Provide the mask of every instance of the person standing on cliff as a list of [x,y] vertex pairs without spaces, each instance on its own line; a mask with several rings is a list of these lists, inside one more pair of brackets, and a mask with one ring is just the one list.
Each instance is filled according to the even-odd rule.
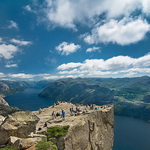
[[64,110],[62,110],[62,115],[64,121],[65,119],[65,114]]
[[56,119],[56,115],[54,111],[52,112],[52,116],[53,120],[55,116]]

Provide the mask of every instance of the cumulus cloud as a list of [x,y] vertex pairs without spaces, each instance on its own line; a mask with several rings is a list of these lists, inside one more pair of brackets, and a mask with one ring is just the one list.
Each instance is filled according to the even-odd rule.
[[134,58],[127,56],[118,56],[110,58],[106,60],[100,59],[87,59],[82,63],[73,63],[73,65],[70,65],[70,63],[60,65],[57,69],[62,70],[64,71],[59,71],[59,74],[64,75],[79,75],[81,74],[85,76],[102,76],[106,77],[106,75],[110,77],[114,76],[116,77],[123,76],[140,75],[138,74],[148,75],[150,70],[150,54],[148,54],[146,55],[138,58]]
[[67,42],[62,42],[62,43],[54,48],[60,53],[62,54],[60,55],[68,55],[75,52],[82,47],[80,45],[76,45],[73,43],[68,44]]
[[78,67],[82,65],[82,63],[78,63],[70,62],[71,63],[63,64],[57,67],[58,70],[65,70]]
[[30,6],[31,5],[27,5],[23,8],[30,12],[32,12],[32,10]]
[[149,10],[150,6],[150,0],[141,0],[142,6],[142,11],[147,15],[149,15],[150,13],[150,8]]
[[4,73],[0,72],[0,78],[5,77]]
[[87,52],[91,52],[89,53],[97,51],[97,49],[100,53],[100,49],[99,51],[100,47],[96,47],[94,46],[91,48],[89,48],[85,51]]
[[85,42],[91,44],[104,43],[108,43],[110,42],[119,44],[123,45],[127,45],[133,43],[135,43],[143,39],[148,31],[150,31],[150,26],[147,22],[146,20],[142,20],[141,18],[136,19],[128,18],[124,18],[120,21],[112,19],[109,22],[102,25],[99,25],[92,29],[92,33],[90,34],[84,34],[83,37]]
[[[76,31],[78,30],[77,25],[78,24],[84,25],[88,27],[93,28],[90,35],[89,33],[84,35],[84,41],[90,44],[97,43],[108,43],[110,42],[125,45],[138,42],[144,38],[146,34],[149,30],[149,25],[146,20],[150,13],[150,0],[127,0],[123,1],[117,0],[75,0],[55,0],[57,1],[49,0],[45,0],[44,2],[38,3],[34,1],[33,5],[34,10],[31,11],[31,6],[29,5],[26,6],[26,10],[30,11],[34,13],[38,16],[38,23],[46,23],[47,27],[52,29],[52,27],[57,27],[57,26],[65,28],[71,28]],[[141,20],[140,16],[144,17]],[[139,13],[134,13],[138,11]],[[138,19],[133,19],[136,17]]]
[[32,44],[32,42],[31,41],[27,41],[19,40],[13,38],[13,39],[10,40],[10,42],[17,44],[21,46],[26,46]]
[[14,28],[18,30],[19,28],[17,23],[12,20],[10,20],[9,23],[8,28],[10,29]]
[[7,45],[5,44],[1,44],[0,47],[0,58],[3,57],[6,59],[10,59],[13,58],[15,53],[19,50],[18,47],[11,44]]
[[15,78],[28,79],[33,79],[37,77],[43,77],[43,78],[51,75],[46,73],[44,74],[27,74],[23,73],[19,73],[17,74],[8,74],[7,76],[11,78]]
[[4,66],[7,68],[15,67],[19,67],[18,66],[17,64],[8,64]]
[[[149,11],[150,4],[150,0],[127,0],[123,1],[117,0],[104,0],[106,1],[100,0],[72,0],[59,0],[55,1],[51,0],[45,0],[42,5],[34,2],[34,6],[36,9],[35,13],[41,17],[42,15],[42,21],[45,20],[45,22],[49,25],[59,26],[64,27],[75,29],[76,29],[76,23],[81,23],[87,25],[96,23],[99,19],[99,16],[105,14],[106,18],[107,19],[112,18],[116,18],[124,16],[128,16],[132,15],[133,11],[140,10],[147,14],[150,10]],[[30,5],[25,6],[26,10],[31,11],[31,9]]]
[[34,75],[30,74],[19,73],[17,74],[8,74],[9,77],[14,78],[22,78],[29,79],[34,77]]

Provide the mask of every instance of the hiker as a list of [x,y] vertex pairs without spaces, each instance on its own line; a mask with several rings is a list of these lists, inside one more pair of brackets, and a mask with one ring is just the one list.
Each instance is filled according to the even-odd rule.
[[42,109],[40,107],[39,109],[39,114],[43,113],[42,112]]
[[47,123],[46,121],[43,127],[47,127]]
[[70,111],[70,113],[72,109],[71,106],[69,107]]
[[55,116],[56,119],[56,115],[54,111],[52,112],[52,116],[53,120]]
[[76,107],[76,114],[78,111],[78,107]]
[[63,109],[62,111],[62,117],[64,121],[65,119],[65,113]]
[[82,113],[86,113],[86,109],[84,109]]
[[72,110],[70,116],[73,116],[74,115],[73,112]]

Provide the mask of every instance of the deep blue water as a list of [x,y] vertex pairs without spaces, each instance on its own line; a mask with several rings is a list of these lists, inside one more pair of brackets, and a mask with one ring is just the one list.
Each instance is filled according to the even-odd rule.
[[[115,116],[115,127],[114,136],[115,134],[114,142],[114,146],[113,150],[150,150],[150,124],[147,123],[141,120],[127,117],[119,116]],[[21,109],[28,110],[37,110],[41,107],[42,108],[44,108],[53,104],[56,101],[52,101],[48,98],[44,98],[38,97],[38,93],[43,89],[36,87],[33,88],[29,88],[22,92],[13,94],[13,95],[6,97],[5,100],[12,106],[16,106]]]
[[32,87],[34,88],[29,88],[22,92],[13,94],[13,95],[3,98],[6,100],[10,106],[16,106],[21,109],[25,110],[29,110],[34,111],[39,109],[40,108],[47,108],[45,107],[50,106],[54,104],[55,102],[56,101],[52,101],[48,98],[42,97],[38,97],[38,95],[42,90],[41,88],[37,87]]

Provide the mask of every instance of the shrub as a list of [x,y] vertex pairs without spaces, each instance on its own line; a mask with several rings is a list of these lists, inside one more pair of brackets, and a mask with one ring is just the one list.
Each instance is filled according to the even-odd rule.
[[51,146],[52,149],[50,150],[58,150],[57,146],[52,143],[54,142],[48,141],[48,142],[44,140],[37,142],[36,146],[37,148],[37,150],[48,150]]
[[49,137],[56,137],[66,135],[68,131],[69,127],[69,125],[67,126],[60,127],[60,126],[49,127],[47,130],[46,136]]
[[8,145],[5,147],[0,149],[1,150],[19,150],[14,147],[9,145]]

